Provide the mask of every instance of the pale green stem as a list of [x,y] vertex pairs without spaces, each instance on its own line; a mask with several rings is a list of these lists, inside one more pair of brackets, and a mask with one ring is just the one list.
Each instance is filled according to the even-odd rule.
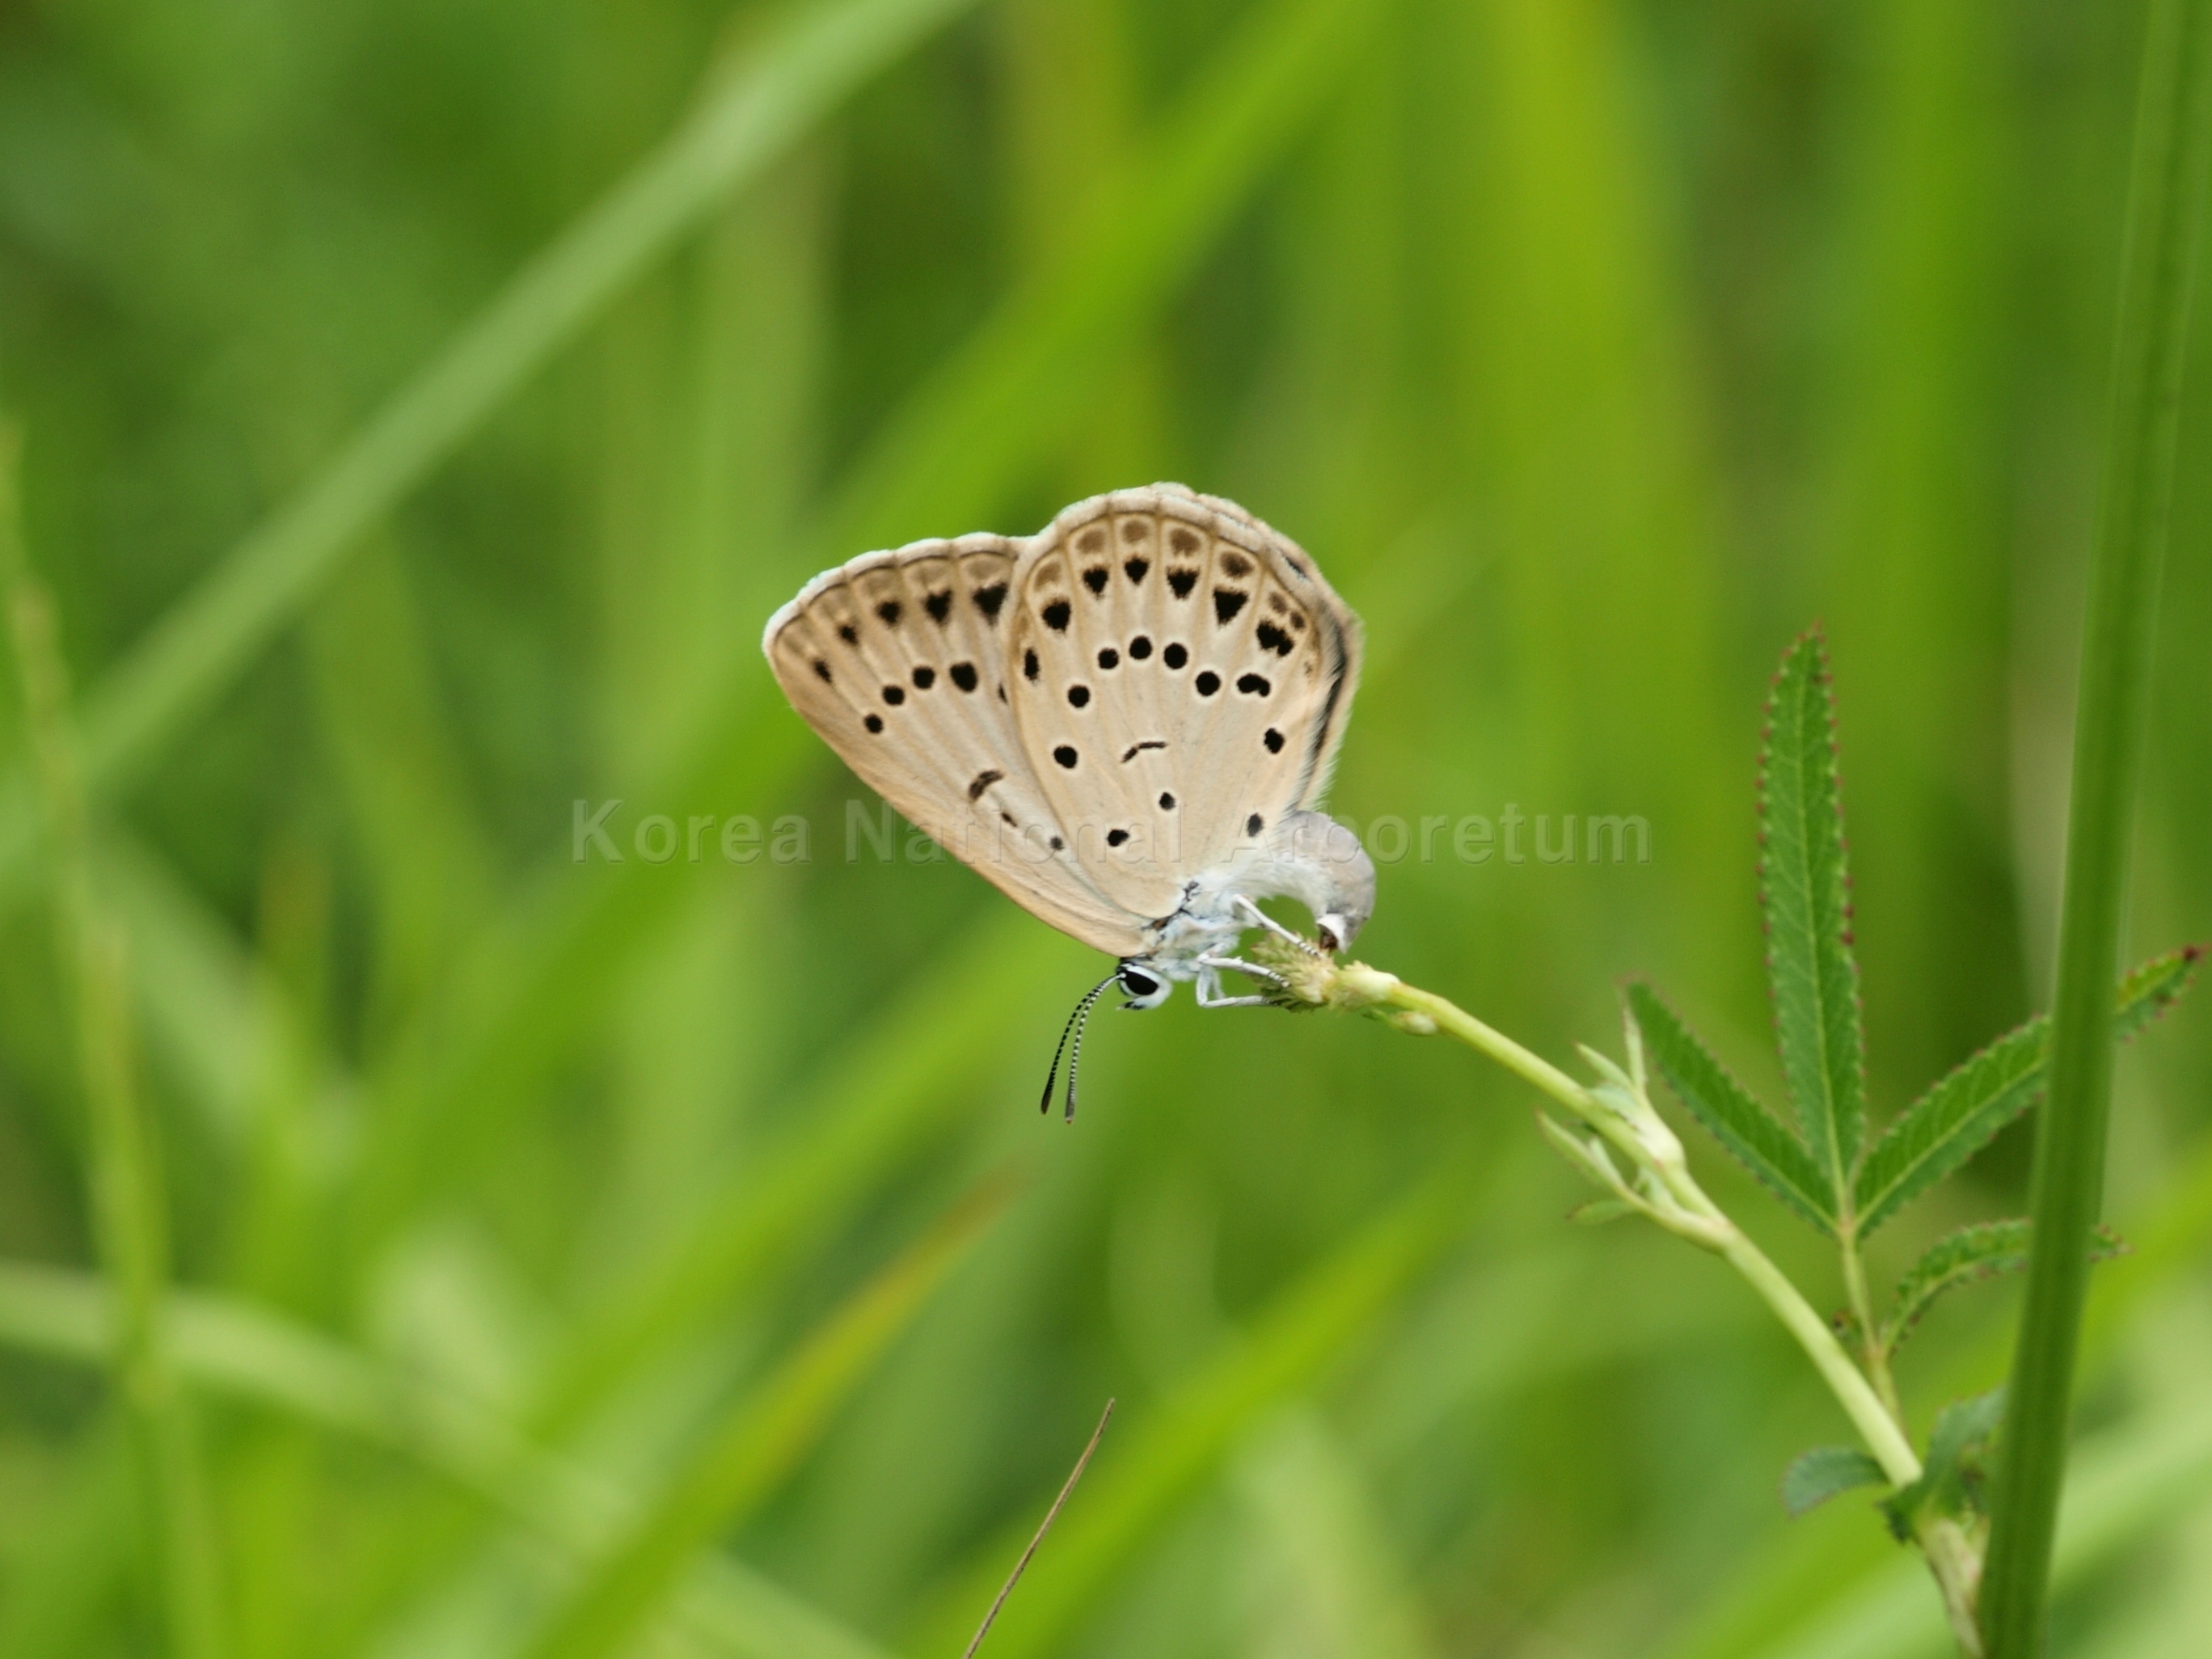
[[1839,1238],[1841,1267],[1849,1305],[1857,1323],[1865,1370],[1891,1416],[1901,1423],[1904,1414],[1881,1335],[1875,1322],[1862,1257],[1853,1232],[1844,1230]]
[[[1291,997],[1310,1006],[1370,1012],[1411,1035],[1450,1035],[1533,1085],[1631,1160],[1632,1166],[1658,1186],[1626,1187],[1603,1156],[1555,1126],[1546,1132],[1573,1161],[1657,1224],[1723,1258],[1761,1297],[1810,1359],[1893,1485],[1903,1488],[1921,1478],[1922,1464],[1905,1436],[1892,1379],[1875,1339],[1863,1267],[1848,1238],[1843,1250],[1853,1308],[1867,1333],[1865,1370],[1852,1360],[1826,1322],[1781,1270],[1717,1206],[1690,1175],[1680,1143],[1644,1097],[1641,1064],[1631,1034],[1632,1073],[1622,1072],[1594,1051],[1584,1050],[1610,1079],[1589,1088],[1448,1000],[1358,963],[1338,963],[1320,954],[1263,945],[1256,953],[1280,977]],[[1949,1624],[1966,1659],[1983,1659],[1975,1609],[1982,1565],[1978,1546],[1955,1521],[1941,1518],[1920,1526],[1917,1537],[1938,1586]]]
[[1774,1263],[1738,1231],[1721,1253],[1761,1296],[1807,1353],[1893,1484],[1903,1486],[1919,1478],[1922,1465],[1884,1401],[1835,1339],[1828,1325]]
[[1531,1083],[1638,1161],[1656,1170],[1675,1200],[1705,1228],[1679,1231],[1720,1255],[1753,1288],[1801,1346],[1893,1484],[1905,1485],[1918,1478],[1922,1466],[1887,1405],[1838,1341],[1829,1326],[1785,1275],[1731,1221],[1698,1186],[1678,1158],[1655,1159],[1648,1145],[1573,1078],[1447,1000],[1362,964],[1334,963],[1331,984],[1319,1000],[1349,1008],[1397,1011],[1381,1016],[1413,1034],[1449,1034]]

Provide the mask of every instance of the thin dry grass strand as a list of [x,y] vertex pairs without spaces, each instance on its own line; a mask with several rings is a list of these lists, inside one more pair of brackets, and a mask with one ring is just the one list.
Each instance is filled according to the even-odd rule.
[[1092,1434],[1059,1493],[988,1611],[973,1638],[963,1652],[961,1659],[972,1659],[1004,1605],[1076,1486],[1097,1449],[1115,1407],[1115,1399],[1109,1397]]

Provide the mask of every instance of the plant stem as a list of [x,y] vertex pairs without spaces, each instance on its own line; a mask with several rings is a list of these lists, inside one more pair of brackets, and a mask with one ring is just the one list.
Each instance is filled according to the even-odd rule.
[[2113,1047],[2110,988],[2118,963],[2132,811],[2148,721],[2155,615],[2172,489],[2179,386],[2212,115],[2212,64],[2207,63],[2209,0],[2154,0],[2148,17],[2137,115],[2112,386],[2082,651],[2048,1095],[2039,1117],[2032,1188],[2033,1242],[1995,1489],[1982,1626],[1994,1659],[2028,1659],[2043,1650],[2049,1565],[2064,1467],[2073,1373],[2086,1286],[2089,1239],[2101,1198]]
[[55,861],[54,908],[58,951],[70,999],[88,1121],[87,1142],[94,1228],[105,1273],[114,1287],[111,1364],[117,1399],[128,1429],[141,1491],[145,1539],[167,1624],[167,1651],[181,1659],[222,1654],[216,1571],[185,1405],[167,1364],[160,1320],[167,1271],[167,1223],[152,1131],[136,1090],[125,943],[122,930],[98,907],[92,880],[84,797],[51,601],[28,569],[22,546],[17,489],[20,438],[13,425],[0,422],[0,599],[4,599],[23,700],[23,717],[35,782]]
[[1848,1304],[1858,1325],[1863,1363],[1866,1373],[1891,1416],[1902,1424],[1903,1410],[1874,1316],[1862,1257],[1854,1233],[1846,1230],[1839,1241],[1839,1255]]
[[1770,1259],[1739,1231],[1722,1255],[1761,1296],[1807,1353],[1893,1484],[1901,1486],[1920,1478],[1921,1464],[1889,1408],[1835,1339],[1828,1325]]
[[[1686,1210],[1710,1227],[1696,1239],[1713,1249],[1749,1283],[1802,1346],[1893,1482],[1901,1486],[1918,1478],[1922,1467],[1892,1412],[1840,1345],[1829,1326],[1776,1265],[1715,1205],[1677,1161],[1663,1170],[1662,1180]],[[1620,1145],[1632,1138],[1612,1133],[1613,1115],[1573,1078],[1441,996],[1412,987],[1389,975],[1359,963],[1332,963],[1329,990],[1316,1000],[1346,1008],[1388,1011],[1382,1017],[1416,1034],[1448,1034],[1531,1083]]]
[[[1893,1486],[1902,1488],[1919,1480],[1923,1469],[1905,1432],[1894,1386],[1873,1332],[1863,1267],[1847,1236],[1843,1254],[1855,1312],[1868,1332],[1865,1370],[1852,1360],[1826,1322],[1782,1271],[1721,1211],[1690,1175],[1680,1146],[1642,1095],[1641,1062],[1631,1052],[1633,1072],[1613,1078],[1634,1085],[1634,1095],[1601,1098],[1614,1085],[1587,1087],[1451,1002],[1368,966],[1263,948],[1258,953],[1282,979],[1291,999],[1309,1006],[1369,1012],[1413,1035],[1449,1035],[1531,1083],[1629,1157],[1640,1174],[1658,1185],[1628,1188],[1613,1171],[1604,1182],[1656,1222],[1722,1256],[1763,1299],[1807,1355]],[[1982,1563],[1976,1542],[1955,1521],[1942,1517],[1921,1524],[1916,1537],[1939,1588],[1949,1624],[1966,1659],[1984,1659],[1975,1608]],[[1546,1133],[1594,1179],[1609,1176],[1602,1159],[1553,1125]]]

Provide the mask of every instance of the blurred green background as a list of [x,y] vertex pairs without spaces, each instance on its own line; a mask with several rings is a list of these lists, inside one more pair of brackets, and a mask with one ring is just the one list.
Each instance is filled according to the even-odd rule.
[[[1074,1128],[1033,1109],[1057,1023],[1103,966],[950,863],[845,856],[853,780],[780,700],[756,648],[764,616],[819,567],[923,534],[1032,530],[1080,495],[1165,477],[1238,499],[1304,544],[1368,623],[1372,655],[1333,799],[1343,817],[1414,825],[1359,951],[1559,1057],[1613,1037],[1619,978],[1648,972],[1774,1097],[1753,894],[1753,764],[1766,675],[1816,616],[1833,646],[1878,1111],[2040,1005],[2050,975],[2077,614],[2101,420],[2140,8],[1985,0],[813,0],[803,6],[468,0],[30,0],[0,9],[0,401],[25,425],[27,539],[56,595],[94,796],[97,893],[127,932],[144,1109],[158,1126],[173,1279],[164,1350],[190,1425],[211,1652],[257,1656],[750,1655],[805,1659],[957,1655],[1110,1395],[1120,1413],[985,1655],[1692,1656],[1942,1653],[1933,1595],[1859,1500],[1786,1522],[1774,1492],[1789,1456],[1847,1430],[1797,1353],[1720,1265],[1652,1233],[1562,1225],[1579,1192],[1503,1074],[1369,1024],[1192,1007],[1094,1026]],[[184,1653],[105,1364],[82,1097],[9,674],[0,848],[0,1655]],[[2189,1002],[2123,1060],[2110,1212],[2142,1249],[2100,1274],[2058,1635],[2065,1654],[2197,1655],[2212,1625],[2212,1024]],[[2212,348],[2199,346],[2184,444],[2131,953],[2212,936]],[[572,803],[621,798],[617,845],[643,814],[809,819],[805,861],[573,860]],[[1462,864],[1420,822],[1519,811],[1647,816],[1650,863]],[[1915,1419],[2002,1376],[2010,1291],[1990,1287],[1940,1310],[1903,1360]],[[2016,1130],[1881,1238],[1892,1268],[1946,1225],[2021,1208],[2027,1143]],[[1824,1253],[1703,1143],[1709,1183],[1824,1303],[1840,1299]]]

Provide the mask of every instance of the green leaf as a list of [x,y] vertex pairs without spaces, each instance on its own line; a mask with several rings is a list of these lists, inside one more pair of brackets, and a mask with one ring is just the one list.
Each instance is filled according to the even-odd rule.
[[[1899,1285],[1894,1309],[1882,1333],[1881,1346],[1893,1352],[1935,1301],[1950,1289],[2027,1267],[2032,1223],[2021,1218],[1966,1225],[1942,1237],[1930,1245]],[[2097,1228],[2090,1259],[2103,1260],[2127,1252],[2126,1243],[2109,1227]]]
[[2149,959],[2124,975],[2118,989],[2114,1033],[2121,1042],[2131,1037],[2154,1020],[2188,988],[2203,953],[2203,946],[2191,945]]
[[1793,1516],[1800,1516],[1843,1492],[1860,1486],[1886,1483],[1887,1479],[1880,1463],[1866,1452],[1852,1447],[1832,1445],[1811,1448],[1792,1462],[1782,1479],[1781,1495],[1785,1510]]
[[1770,700],[1760,771],[1761,836],[1760,891],[1770,940],[1767,961],[1782,1064],[1803,1136],[1835,1194],[1848,1193],[1864,1134],[1864,1094],[1856,969],[1850,950],[1850,918],[1832,696],[1821,638],[1815,630],[1801,637],[1785,655]]
[[[1860,1236],[1866,1237],[1912,1199],[1962,1164],[2006,1125],[2033,1104],[2042,1091],[2049,1036],[2048,1017],[2039,1016],[1995,1041],[1948,1074],[1899,1116],[1869,1152],[1857,1178],[1855,1205]],[[2138,1031],[2186,988],[2202,951],[2194,945],[2150,959],[2122,978],[2116,1005],[2115,1030],[2122,1038]]]
[[1895,1535],[1902,1541],[1913,1538],[1925,1517],[1954,1517],[1986,1513],[1984,1455],[2002,1420],[2005,1391],[2001,1388],[1947,1406],[1935,1420],[1920,1479],[1899,1490],[1883,1506]]
[[1648,1052],[1674,1092],[1714,1137],[1767,1187],[1814,1226],[1832,1235],[1836,1228],[1835,1189],[1801,1140],[1740,1085],[1650,987],[1638,982],[1628,988],[1629,1006]]

